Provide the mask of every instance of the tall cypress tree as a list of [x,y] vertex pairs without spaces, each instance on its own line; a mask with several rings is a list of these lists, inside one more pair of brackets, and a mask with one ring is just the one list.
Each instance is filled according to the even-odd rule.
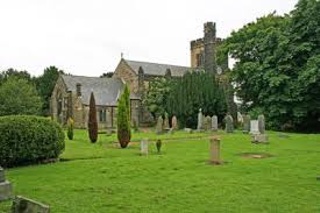
[[96,107],[95,100],[93,92],[91,92],[89,108],[88,126],[88,130],[89,136],[91,142],[94,143],[97,141],[98,137],[98,127],[96,111]]
[[130,93],[128,88],[127,85],[126,85],[124,90],[120,98],[118,103],[117,122],[117,135],[121,148],[126,148],[131,138],[130,118],[130,98],[129,100]]

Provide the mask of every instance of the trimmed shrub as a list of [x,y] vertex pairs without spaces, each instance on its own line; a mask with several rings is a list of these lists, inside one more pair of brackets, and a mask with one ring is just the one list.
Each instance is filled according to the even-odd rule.
[[65,137],[63,130],[59,124],[51,120],[42,117],[22,115],[14,115],[10,116],[4,116],[0,117],[0,165],[6,167],[10,167],[35,163],[48,161],[53,159],[57,159],[59,155],[63,152],[65,145],[64,141]]
[[91,92],[89,107],[88,125],[88,129],[89,137],[91,142],[94,143],[97,141],[98,137],[98,129],[97,116],[95,100],[93,92]]
[[73,140],[73,136],[74,136],[73,130],[74,122],[72,118],[71,117],[68,119],[67,126],[67,135],[69,140]]

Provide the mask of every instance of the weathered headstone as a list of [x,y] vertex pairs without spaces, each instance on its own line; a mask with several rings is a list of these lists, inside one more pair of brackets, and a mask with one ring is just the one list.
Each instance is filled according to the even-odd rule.
[[243,133],[249,133],[250,131],[250,122],[251,118],[250,115],[244,115],[243,118]]
[[250,123],[250,134],[257,135],[255,134],[260,134],[258,120],[251,120]]
[[233,119],[231,115],[227,115],[226,118],[226,133],[233,133],[234,129],[234,124]]
[[49,213],[50,211],[50,207],[41,203],[38,202],[21,196],[16,196],[16,197],[13,201],[13,203],[11,213]]
[[212,115],[211,121],[212,131],[217,131],[218,129],[218,118],[215,114],[213,117]]
[[215,136],[215,137],[210,138],[210,163],[215,164],[221,164],[220,155],[220,138]]
[[157,134],[161,134],[163,131],[163,120],[162,116],[159,116],[157,121],[156,128],[156,132]]
[[266,134],[253,134],[252,137],[252,143],[268,143],[268,135]]
[[184,131],[188,133],[193,133],[193,130],[190,128],[184,128]]
[[168,113],[165,113],[165,117],[163,127],[165,130],[169,130],[170,128],[169,121],[169,117]]
[[205,123],[204,128],[206,131],[211,130],[211,125],[212,127],[211,122],[212,124],[211,117],[210,116],[206,116],[205,119]]
[[172,118],[172,129],[174,130],[178,129],[178,123],[177,118],[178,117],[174,116]]
[[258,121],[259,131],[261,134],[265,134],[265,119],[264,115],[259,115],[258,117]]
[[5,180],[5,176],[4,171],[2,167],[0,167],[0,201],[2,201],[12,198],[12,187],[10,182]]
[[148,147],[148,139],[143,139],[142,141],[141,139],[140,147],[140,151],[141,155],[148,155],[148,150],[149,152]]
[[197,130],[202,130],[203,128],[203,117],[202,110],[200,107],[199,111],[198,116]]

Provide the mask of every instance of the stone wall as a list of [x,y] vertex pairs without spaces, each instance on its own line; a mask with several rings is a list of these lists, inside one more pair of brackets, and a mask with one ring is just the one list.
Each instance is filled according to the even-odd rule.
[[115,71],[113,75],[113,78],[119,78],[124,80],[128,85],[131,92],[138,93],[139,91],[138,79],[138,75],[130,68],[124,60],[121,60]]

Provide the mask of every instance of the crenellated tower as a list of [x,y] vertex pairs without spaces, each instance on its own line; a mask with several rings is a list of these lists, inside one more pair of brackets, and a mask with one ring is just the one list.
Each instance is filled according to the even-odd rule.
[[[191,50],[191,67],[194,68],[200,68],[206,70],[206,71],[211,73],[216,74],[219,66],[217,65],[216,58],[216,53],[217,47],[221,44],[222,40],[221,38],[217,38],[216,35],[216,24],[212,22],[208,22],[204,24],[204,37],[199,39],[194,40],[190,42]],[[225,69],[225,65],[221,65],[221,69]]]

